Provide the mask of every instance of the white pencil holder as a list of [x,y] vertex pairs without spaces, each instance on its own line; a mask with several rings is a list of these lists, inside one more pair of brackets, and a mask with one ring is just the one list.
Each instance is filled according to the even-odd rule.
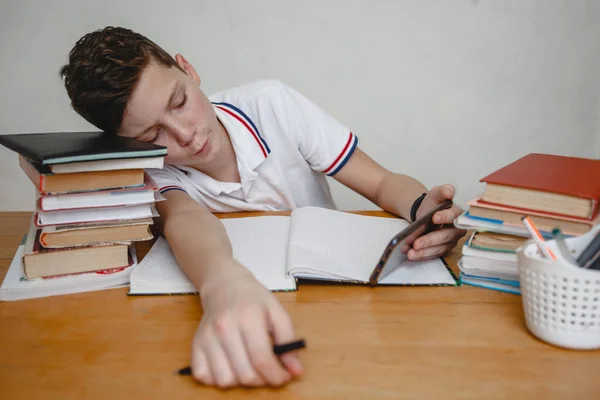
[[[533,240],[529,240],[517,250],[517,255],[523,308],[527,328],[533,335],[546,342],[561,347],[573,349],[600,349],[600,270],[592,270],[584,269],[561,258],[555,261],[544,258]],[[599,225],[589,232],[581,236],[566,239],[566,244],[575,259],[600,229]],[[558,250],[555,242],[551,240],[546,243],[556,255]]]

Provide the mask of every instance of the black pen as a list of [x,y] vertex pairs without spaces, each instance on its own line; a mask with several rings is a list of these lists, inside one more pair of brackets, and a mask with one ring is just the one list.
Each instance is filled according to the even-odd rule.
[[[301,339],[296,341],[280,345],[273,345],[273,351],[275,355],[279,356],[288,352],[306,347],[305,339]],[[176,372],[180,375],[191,375],[191,365],[180,369]]]

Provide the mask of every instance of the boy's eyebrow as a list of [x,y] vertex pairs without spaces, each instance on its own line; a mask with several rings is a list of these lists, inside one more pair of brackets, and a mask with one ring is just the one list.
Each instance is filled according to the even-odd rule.
[[[174,102],[176,96],[183,88],[183,84],[179,81],[177,81],[174,86],[171,92],[171,94],[167,103],[164,109],[168,109],[170,105]],[[152,125],[133,137],[134,139],[138,139],[154,127],[154,125]]]

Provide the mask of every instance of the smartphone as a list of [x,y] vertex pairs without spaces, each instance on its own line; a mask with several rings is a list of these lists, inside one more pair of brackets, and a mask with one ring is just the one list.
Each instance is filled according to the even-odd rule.
[[406,254],[411,247],[412,243],[420,236],[434,229],[435,225],[432,221],[433,215],[437,212],[452,207],[453,203],[451,200],[446,200],[429,211],[392,238],[385,248],[369,279],[369,285],[377,285],[378,281],[392,272],[404,262],[407,258]]

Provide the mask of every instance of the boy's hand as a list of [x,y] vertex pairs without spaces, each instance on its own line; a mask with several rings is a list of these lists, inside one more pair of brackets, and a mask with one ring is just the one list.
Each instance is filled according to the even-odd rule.
[[237,386],[279,386],[302,373],[302,367],[295,353],[286,353],[278,358],[273,352],[273,344],[281,344],[295,340],[294,331],[291,320],[282,306],[268,289],[263,286],[241,265],[235,262],[228,268],[223,268],[224,274],[220,277],[212,277],[207,289],[203,291],[202,297],[204,313],[194,338],[192,354],[192,373],[196,380],[208,385],[215,385],[222,388]]
[[[409,260],[423,260],[436,258],[443,255],[456,246],[458,240],[465,235],[466,231],[454,227],[453,222],[463,211],[459,206],[453,205],[452,207],[435,213],[432,218],[432,222],[437,225],[441,225],[441,228],[428,233],[418,238],[412,243],[412,247],[407,254]],[[453,199],[455,192],[453,185],[440,185],[432,188],[422,202],[417,212],[417,218],[444,201]]]

